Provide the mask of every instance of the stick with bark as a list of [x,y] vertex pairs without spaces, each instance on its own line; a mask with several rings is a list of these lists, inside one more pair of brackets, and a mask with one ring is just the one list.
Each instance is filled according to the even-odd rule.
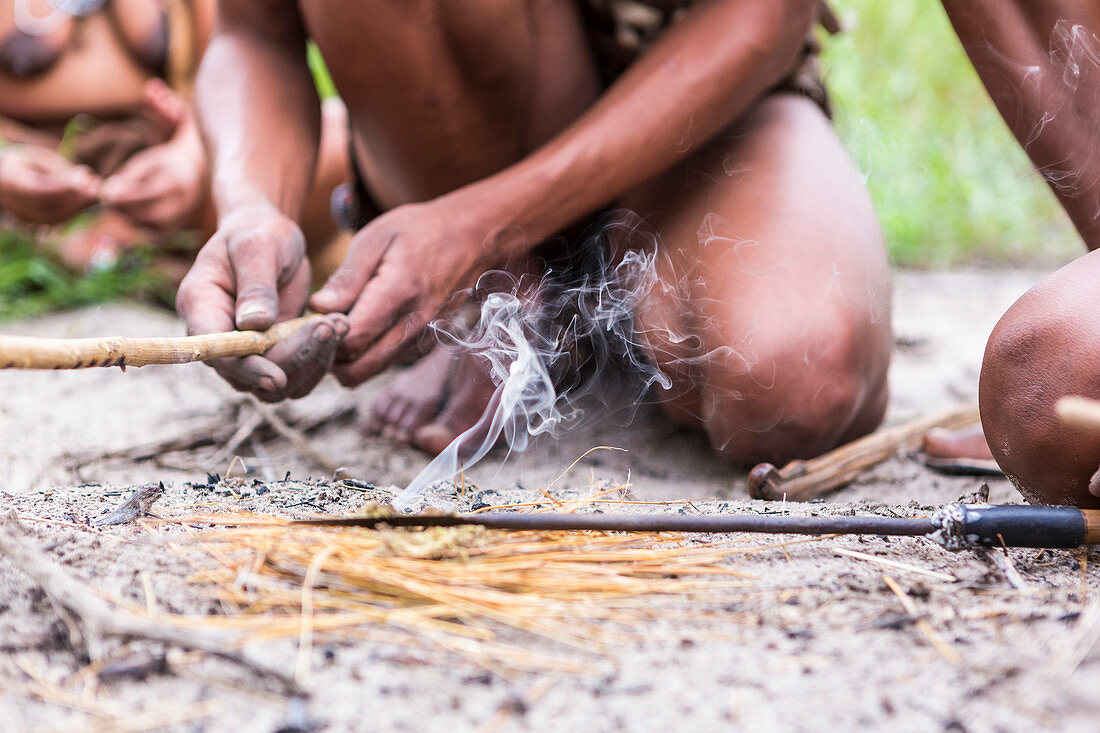
[[281,322],[266,331],[236,331],[183,337],[149,338],[108,337],[104,338],[60,339],[0,335],[0,369],[77,369],[93,367],[137,367],[155,364],[178,364],[222,358],[262,354],[279,342],[289,337],[305,324],[324,316],[312,315]]
[[752,469],[747,480],[749,495],[756,499],[804,501],[818,497],[830,491],[845,486],[869,468],[890,458],[900,450],[911,450],[916,448],[927,431],[934,428],[958,429],[979,422],[978,405],[965,404],[951,407],[871,434],[813,459],[792,461],[780,469],[769,463],[761,463]]

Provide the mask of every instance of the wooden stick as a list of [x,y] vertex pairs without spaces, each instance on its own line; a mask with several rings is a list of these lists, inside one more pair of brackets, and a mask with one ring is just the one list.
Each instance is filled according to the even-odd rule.
[[160,499],[165,490],[163,482],[153,484],[147,484],[136,489],[128,500],[114,510],[97,518],[91,522],[93,526],[100,527],[128,523],[140,517],[148,515],[152,505]]
[[[1067,426],[1091,432],[1095,435],[1100,434],[1100,402],[1081,396],[1068,396],[1060,398],[1055,406],[1056,413],[1061,422]],[[1094,496],[1100,495],[1100,468],[1090,478],[1088,489]]]
[[137,367],[154,364],[177,364],[221,358],[261,354],[308,323],[324,316],[312,315],[281,322],[266,331],[238,331],[183,337],[155,338],[133,338],[119,337],[72,339],[56,339],[0,335],[0,369],[76,369],[94,367]]
[[1055,406],[1057,415],[1062,422],[1068,426],[1090,431],[1096,433],[1100,433],[1100,401],[1078,396],[1068,396],[1060,398]]
[[927,431],[933,428],[959,429],[976,423],[980,420],[977,404],[964,404],[950,407],[871,434],[813,459],[792,461],[780,470],[768,463],[762,463],[753,468],[746,481],[750,496],[757,499],[804,501],[818,497],[829,491],[843,487],[869,468],[888,459],[903,449],[911,450],[916,448]]

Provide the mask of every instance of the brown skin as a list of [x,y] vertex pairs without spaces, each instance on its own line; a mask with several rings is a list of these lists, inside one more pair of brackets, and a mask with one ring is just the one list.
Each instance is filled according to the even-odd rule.
[[[574,4],[565,0],[533,0],[527,3],[457,0],[357,0],[338,7],[315,0],[225,0],[198,86],[199,110],[212,153],[220,227],[179,291],[180,310],[192,331],[266,326],[303,308],[307,266],[294,228],[317,139],[316,102],[305,76],[302,42],[307,34],[319,45],[348,109],[361,170],[376,200],[388,209],[355,235],[343,265],[308,303],[321,312],[346,313],[350,325],[332,370],[348,386],[365,381],[416,347],[424,328],[487,268],[521,265],[535,246],[603,206],[616,203],[635,209],[654,225],[673,270],[692,268],[707,275],[680,294],[695,314],[655,297],[638,315],[648,334],[651,355],[676,381],[675,417],[705,430],[717,450],[734,462],[810,455],[875,427],[885,407],[885,373],[890,351],[888,271],[878,228],[863,186],[820,111],[805,99],[765,93],[794,67],[816,5],[808,0],[716,0],[698,3],[607,91],[602,93]],[[483,380],[452,377],[469,367],[436,353],[428,357],[417,377],[386,396],[374,419],[386,430],[436,451],[479,415],[487,400]],[[274,396],[297,377],[286,363],[255,357],[219,369],[235,383]],[[706,245],[697,234],[709,214],[728,224],[731,242]],[[702,351],[686,354],[660,330],[673,327]]]
[[[46,37],[20,36],[14,23],[13,0],[0,0],[0,138],[20,144],[0,151],[0,209],[30,224],[59,224],[85,208],[102,203],[102,211],[92,228],[74,233],[62,247],[61,256],[78,266],[98,239],[148,240],[185,229],[199,229],[209,236],[214,230],[206,155],[190,103],[150,71],[165,54],[162,4],[154,0],[111,0],[98,14],[76,21],[70,19]],[[147,117],[164,132],[163,141],[139,151],[106,178],[88,168],[71,163],[58,152],[59,137],[67,121],[80,112],[105,120]],[[346,159],[346,116],[338,102],[325,111],[327,142],[304,223],[312,245],[322,252],[338,235],[327,210],[330,190],[349,177]],[[215,0],[194,0],[190,5],[198,41],[204,44],[213,29]]]
[[[1002,469],[1030,502],[1100,508],[1100,498],[1088,492],[1090,479],[1100,465],[1100,441],[1093,435],[1061,425],[1053,409],[1058,398],[1072,393],[1100,399],[1100,383],[1094,363],[1100,351],[1100,330],[1091,314],[1100,272],[1100,256],[1093,252],[1060,269],[1027,293],[1008,310],[994,330],[987,345],[979,387],[982,422],[989,447]],[[947,13],[998,109],[1021,144],[1050,185],[1091,251],[1100,246],[1100,147],[1100,73],[1096,59],[1100,29],[1100,5],[1079,0],[1009,1],[1001,0],[943,0]]]
[[[70,20],[45,38],[19,38],[20,48],[10,49],[15,26],[12,0],[0,0],[0,38],[10,39],[4,48],[16,58],[40,57],[44,69],[24,78],[8,71],[0,73],[0,134],[27,147],[6,152],[0,159],[0,207],[29,223],[57,224],[64,221],[81,209],[102,201],[134,222],[160,232],[196,224],[206,203],[203,152],[197,128],[186,104],[138,61],[156,53],[162,38],[159,5],[149,0],[115,0],[107,10],[78,22]],[[68,162],[57,153],[57,136],[67,120],[81,111],[106,120],[138,114],[150,116],[165,127],[165,144],[153,146],[129,161],[106,183],[94,172]],[[202,37],[209,35],[214,5],[208,0],[194,2],[196,29]]]

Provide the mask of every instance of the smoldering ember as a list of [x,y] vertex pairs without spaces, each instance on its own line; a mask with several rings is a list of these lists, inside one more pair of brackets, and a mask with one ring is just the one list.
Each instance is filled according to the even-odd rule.
[[916,3],[912,0],[546,0],[522,3],[373,0],[341,5],[243,0],[0,0],[0,292],[0,729],[16,731],[711,730],[1094,731],[1100,710],[1093,691],[1100,678],[1100,389],[1094,375],[1100,340],[1091,315],[1100,241],[1100,9],[1073,0]]

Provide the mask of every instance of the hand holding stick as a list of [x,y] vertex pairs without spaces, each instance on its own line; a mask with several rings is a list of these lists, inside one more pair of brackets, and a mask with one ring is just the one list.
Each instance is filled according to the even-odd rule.
[[178,364],[222,358],[263,354],[276,344],[288,338],[300,328],[325,316],[311,315],[284,321],[265,331],[237,331],[182,337],[156,338],[128,338],[124,337],[57,339],[0,335],[0,369],[48,369],[52,370],[118,366],[122,368],[161,364]]

